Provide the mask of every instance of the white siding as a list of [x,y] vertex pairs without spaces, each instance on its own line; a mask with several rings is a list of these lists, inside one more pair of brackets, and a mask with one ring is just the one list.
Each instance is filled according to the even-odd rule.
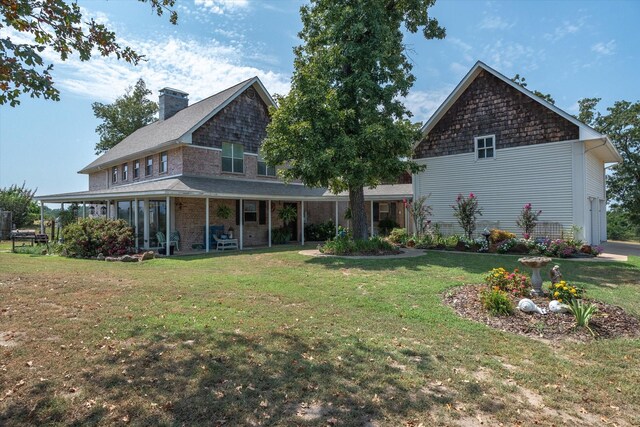
[[605,192],[604,162],[597,157],[594,152],[587,151],[584,156],[585,160],[585,196],[584,200],[585,218],[584,234],[587,242],[591,244],[599,244],[606,239],[606,214],[602,207],[606,199]]
[[585,155],[586,165],[586,197],[595,197],[604,201],[605,197],[604,170],[604,162],[599,159],[591,152],[587,152]]
[[432,194],[427,202],[433,207],[433,223],[458,223],[453,216],[452,206],[458,194],[469,195],[472,191],[477,197],[484,214],[478,219],[482,221],[499,222],[500,228],[522,235],[515,223],[516,219],[525,203],[532,203],[534,209],[543,211],[540,217],[540,221],[561,223],[565,229],[569,229],[573,222],[572,179],[572,146],[575,142],[565,141],[497,150],[495,159],[476,160],[474,153],[419,159],[419,163],[428,165],[426,171],[416,175],[415,185],[416,197]]

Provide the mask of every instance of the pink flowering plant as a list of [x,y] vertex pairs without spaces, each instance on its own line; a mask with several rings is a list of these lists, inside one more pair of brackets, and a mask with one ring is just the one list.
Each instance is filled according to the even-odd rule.
[[491,270],[484,279],[485,283],[490,289],[502,291],[513,296],[524,296],[528,295],[531,288],[531,283],[528,277],[520,273],[517,268],[512,272],[510,272],[501,267]]
[[63,241],[61,249],[63,255],[71,257],[95,257],[101,253],[105,256],[118,256],[130,253],[133,247],[135,239],[133,230],[126,221],[120,219],[116,220],[100,218],[85,218],[72,223],[62,229]]
[[479,206],[477,197],[471,192],[467,198],[460,194],[456,197],[456,204],[452,206],[454,214],[463,230],[466,238],[471,240],[476,227],[476,223],[477,217],[482,215],[482,210]]
[[530,202],[524,205],[520,214],[516,221],[517,226],[523,230],[523,235],[525,239],[529,239],[535,228],[537,224],[539,216],[542,212],[542,210],[534,211]]

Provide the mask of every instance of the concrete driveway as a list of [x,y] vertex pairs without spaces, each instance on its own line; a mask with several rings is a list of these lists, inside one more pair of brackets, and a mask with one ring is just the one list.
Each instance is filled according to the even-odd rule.
[[603,248],[605,254],[608,254],[622,256],[636,256],[640,257],[640,243],[629,242],[615,241],[610,241],[600,244]]

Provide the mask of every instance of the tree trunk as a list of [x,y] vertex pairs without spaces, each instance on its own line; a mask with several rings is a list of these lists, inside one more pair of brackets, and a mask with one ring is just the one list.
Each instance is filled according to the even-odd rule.
[[352,222],[353,226],[352,231],[353,238],[356,240],[368,238],[367,220],[366,216],[364,194],[364,190],[362,186],[349,189],[349,205],[351,210]]

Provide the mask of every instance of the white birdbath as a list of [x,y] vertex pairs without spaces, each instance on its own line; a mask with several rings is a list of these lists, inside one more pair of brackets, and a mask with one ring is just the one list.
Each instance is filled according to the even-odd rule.
[[532,268],[532,275],[531,279],[532,287],[531,294],[535,296],[543,295],[542,286],[543,282],[540,273],[540,269],[548,264],[553,259],[546,257],[524,257],[517,260],[523,265]]

